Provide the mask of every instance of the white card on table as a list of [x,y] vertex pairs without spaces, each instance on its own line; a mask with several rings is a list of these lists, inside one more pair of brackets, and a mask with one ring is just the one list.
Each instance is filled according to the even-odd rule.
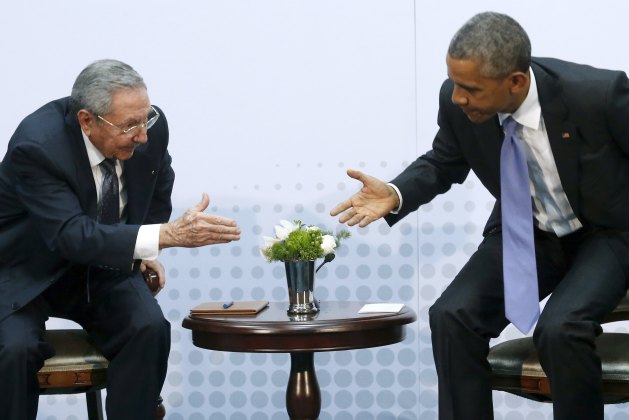
[[401,303],[373,303],[371,304],[366,304],[360,309],[358,313],[399,313],[405,305]]

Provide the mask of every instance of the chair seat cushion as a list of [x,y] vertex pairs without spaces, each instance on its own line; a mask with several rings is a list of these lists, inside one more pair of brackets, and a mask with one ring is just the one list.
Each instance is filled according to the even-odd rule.
[[[503,342],[491,348],[489,353],[488,360],[492,369],[493,388],[540,401],[549,401],[551,397],[549,382],[539,362],[532,338],[528,337]],[[603,333],[596,340],[597,353],[601,359],[604,396],[606,403],[616,403],[629,401],[629,334],[617,333]]]
[[84,392],[88,390],[104,388],[106,383],[106,373],[109,362],[91,343],[86,332],[78,329],[68,329],[64,330],[50,330],[46,332],[46,339],[55,349],[55,356],[46,360],[38,375],[41,393],[63,393]]

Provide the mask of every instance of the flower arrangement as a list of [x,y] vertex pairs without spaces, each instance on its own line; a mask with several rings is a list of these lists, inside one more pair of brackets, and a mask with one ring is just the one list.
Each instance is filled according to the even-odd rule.
[[330,232],[322,230],[317,226],[303,224],[300,220],[296,220],[292,223],[286,220],[281,220],[279,225],[275,225],[275,238],[264,237],[265,242],[261,249],[261,254],[266,258],[268,262],[277,261],[294,261],[298,260],[309,261],[324,257],[327,262],[332,261],[336,247],[340,244],[340,241],[350,236],[349,232],[345,230],[339,231],[335,236]]

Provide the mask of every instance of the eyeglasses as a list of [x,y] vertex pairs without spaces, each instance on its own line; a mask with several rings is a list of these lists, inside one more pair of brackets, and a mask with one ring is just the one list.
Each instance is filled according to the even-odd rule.
[[100,115],[96,115],[98,119],[99,119],[111,126],[117,128],[123,135],[132,136],[136,134],[136,131],[142,128],[149,129],[153,126],[158,119],[160,115],[152,105],[151,107],[151,112],[149,116],[145,122],[128,127],[124,129],[112,123],[101,116]]

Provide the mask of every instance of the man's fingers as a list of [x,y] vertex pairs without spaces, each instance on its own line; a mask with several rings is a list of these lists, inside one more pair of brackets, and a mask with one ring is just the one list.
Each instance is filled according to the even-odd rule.
[[160,261],[156,260],[142,260],[140,267],[141,271],[144,272],[148,269],[154,271],[157,276],[158,280],[158,286],[157,290],[153,290],[153,295],[156,295],[160,290],[164,288],[166,279],[165,270],[163,266]]
[[215,226],[223,226],[233,228],[237,227],[237,223],[235,220],[223,217],[205,213],[201,212],[196,212],[191,209],[189,209],[181,219],[184,223],[184,225],[192,225],[196,228],[200,227]]
[[[343,201],[335,206],[330,212],[330,215],[334,217],[349,209],[353,207],[356,200],[360,201],[359,193],[355,194],[348,199]],[[363,183],[361,190],[362,193],[366,187],[365,184],[366,175],[359,171],[352,169],[348,169],[347,172],[348,176],[359,181]],[[342,224],[350,218],[345,214],[339,219]]]
[[375,220],[372,217],[368,216],[364,216],[360,222],[359,223],[359,227],[362,228],[366,227],[368,225]]
[[221,224],[211,223],[210,221],[201,219],[195,227],[194,233],[198,233],[202,237],[208,240],[225,242],[229,242],[239,240],[241,231],[235,224],[235,222],[229,219],[221,218]]
[[230,241],[239,240],[240,238],[240,231],[238,230],[239,231],[218,232],[214,232],[212,233],[216,240],[225,241]]
[[348,209],[352,207],[351,200],[352,199],[349,199],[342,202],[337,205],[330,211],[330,215],[334,217],[338,215]]
[[347,171],[347,175],[352,178],[362,182],[364,182],[365,174],[360,171],[352,169],[348,169]]
[[346,212],[340,220],[341,224],[346,222],[348,226],[353,226],[357,225],[362,228],[368,225],[373,220],[370,216],[363,214],[358,213],[352,210]]
[[234,241],[238,241],[240,238],[240,233],[207,231],[197,233],[197,241],[202,244],[206,245],[209,244],[228,243]]
[[208,225],[213,225],[229,227],[237,227],[237,222],[232,219],[220,216],[204,213],[199,213],[195,215],[196,220],[197,220]]

